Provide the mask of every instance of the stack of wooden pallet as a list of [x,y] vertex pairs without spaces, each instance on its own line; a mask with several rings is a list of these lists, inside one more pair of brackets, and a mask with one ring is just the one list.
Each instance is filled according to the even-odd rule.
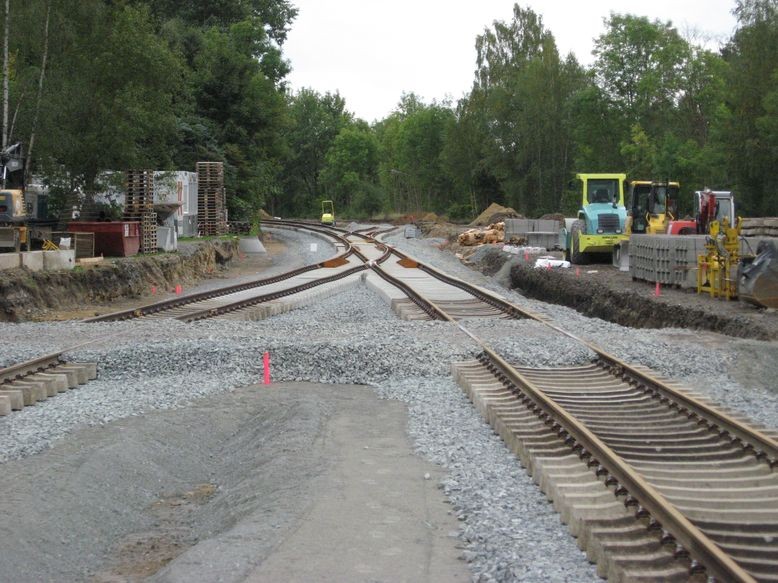
[[218,236],[226,233],[227,229],[225,207],[224,171],[223,162],[197,162],[196,167],[198,178],[198,229],[201,236]]
[[124,216],[124,221],[137,221],[141,223],[141,230],[140,253],[153,253],[157,251],[157,225],[156,214],[153,208],[154,184],[154,172],[150,170],[127,170],[126,175],[126,192]]

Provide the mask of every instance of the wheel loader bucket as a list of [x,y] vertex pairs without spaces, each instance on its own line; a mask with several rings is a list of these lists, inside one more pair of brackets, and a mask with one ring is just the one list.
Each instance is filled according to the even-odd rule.
[[612,260],[613,266],[618,268],[621,272],[629,272],[630,268],[629,261],[629,241],[626,240],[614,245],[612,253]]
[[738,295],[741,300],[764,308],[778,308],[778,244],[774,242],[761,241],[757,249],[757,257],[748,265],[744,265],[740,271],[738,278]]

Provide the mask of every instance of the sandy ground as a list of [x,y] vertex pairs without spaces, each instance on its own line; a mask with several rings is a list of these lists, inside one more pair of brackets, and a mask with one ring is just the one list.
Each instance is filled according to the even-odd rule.
[[4,465],[0,480],[1,541],[0,578],[4,581],[90,581],[104,583],[142,580],[150,576],[156,581],[465,581],[470,578],[455,537],[458,524],[438,487],[441,470],[415,457],[407,440],[405,407],[398,402],[379,400],[368,387],[281,383],[268,386],[253,386],[201,400],[177,411],[162,411],[76,432],[45,453]]

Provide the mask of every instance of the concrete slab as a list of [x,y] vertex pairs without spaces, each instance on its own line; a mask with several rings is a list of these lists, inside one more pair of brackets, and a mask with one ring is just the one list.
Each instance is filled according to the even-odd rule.
[[266,253],[266,249],[262,243],[258,238],[254,237],[248,238],[241,238],[239,241],[239,250],[244,253]]
[[23,380],[28,380],[42,383],[45,387],[48,397],[54,396],[59,392],[63,392],[67,390],[67,377],[64,375],[55,375],[39,373],[27,377]]
[[43,254],[43,266],[46,271],[64,270],[72,270],[76,265],[75,250],[56,250],[52,251],[45,251]]
[[30,251],[20,253],[21,259],[21,265],[32,271],[42,271],[44,268],[44,251]]
[[53,369],[54,372],[69,373],[73,374],[76,382],[79,385],[84,384],[90,380],[96,378],[96,364],[86,364],[68,363],[60,365]]
[[0,253],[0,270],[19,268],[21,264],[21,258],[19,253],[10,252],[12,253]]

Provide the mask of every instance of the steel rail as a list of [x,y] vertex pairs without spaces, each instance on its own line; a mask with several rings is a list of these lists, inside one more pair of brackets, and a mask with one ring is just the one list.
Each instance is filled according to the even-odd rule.
[[351,268],[340,273],[310,281],[302,284],[267,294],[246,299],[219,306],[185,314],[176,318],[181,321],[190,322],[213,317],[284,297],[345,278],[358,272],[366,270],[368,266],[363,264]]
[[548,424],[558,425],[560,438],[567,434],[573,440],[571,445],[581,458],[592,457],[592,467],[601,466],[618,481],[615,490],[630,494],[681,546],[713,576],[723,581],[754,583],[755,579],[735,562],[730,556],[719,548],[711,539],[692,523],[625,461],[593,433],[491,349],[482,344],[487,367],[515,393],[519,392],[526,399],[530,399],[535,406],[529,408],[536,412],[542,410],[539,416]]
[[[345,238],[321,229],[312,228],[311,230],[327,235],[344,244],[347,248],[344,252],[324,261],[314,264],[305,266],[274,276],[234,285],[226,286],[212,290],[195,293],[176,298],[165,300],[137,308],[128,309],[82,320],[89,323],[111,321],[117,321],[138,318],[148,315],[170,310],[181,306],[259,287],[274,284],[317,269],[325,267],[325,263],[335,260],[344,259],[353,254],[354,250]],[[279,227],[286,227],[281,222],[277,222]]]
[[[384,253],[380,259],[374,262],[370,262],[364,254],[359,250],[355,248],[355,254],[366,263],[366,265],[380,277],[403,292],[406,296],[433,320],[454,321],[443,310],[431,301],[414,290],[407,284],[398,278],[392,276],[379,267],[379,263],[388,259],[392,253],[392,249],[383,244],[384,249]],[[372,241],[376,244],[379,242]]]
[[[455,286],[512,315],[518,313],[520,317],[534,320],[580,343],[593,351],[604,364],[617,370],[619,374],[629,377],[633,383],[644,387],[647,392],[661,392],[663,398],[674,400],[680,409],[684,409],[703,420],[710,420],[724,433],[728,433],[734,438],[742,442],[745,450],[750,450],[757,458],[766,457],[772,467],[778,466],[778,441],[758,430],[696,399],[692,396],[674,390],[661,380],[646,372],[640,370],[615,356],[593,343],[583,339],[531,311],[505,300],[491,296],[473,285],[443,273],[434,268],[414,260],[423,271],[440,280]],[[412,259],[408,255],[393,248],[393,253],[403,258]],[[488,301],[489,296],[494,302]]]
[[21,363],[16,364],[0,369],[0,385],[55,367],[62,363],[61,357],[66,350],[62,351],[40,356]]

